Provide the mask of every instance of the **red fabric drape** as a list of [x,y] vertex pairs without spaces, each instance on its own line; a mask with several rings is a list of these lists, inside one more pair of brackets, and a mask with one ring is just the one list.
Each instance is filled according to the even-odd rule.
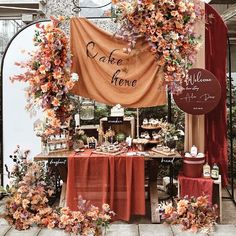
[[88,200],[95,206],[101,207],[103,203],[108,203],[113,211],[116,213],[116,219],[128,221],[132,215],[145,215],[145,208],[144,159],[143,157],[127,157],[126,155],[120,156],[100,156],[96,154],[92,154],[88,151],[81,155],[73,155],[68,158],[68,167],[67,190],[66,201],[69,208],[73,210],[77,210],[78,196],[82,196],[83,199]]
[[182,198],[186,196],[191,197],[193,196],[196,197],[202,196],[204,194],[208,196],[208,199],[211,204],[212,202],[213,185],[213,181],[212,179],[196,178],[191,178],[183,176],[179,176],[178,178],[180,186],[180,198]]
[[228,161],[227,152],[227,124],[226,101],[226,64],[227,42],[227,28],[219,14],[213,9],[210,5],[206,4],[206,48],[205,46],[206,54],[206,69],[212,72],[220,82],[222,89],[221,99],[217,107],[211,112],[205,115],[205,143],[206,155],[210,164],[217,163],[219,164],[223,182],[223,186],[227,184]]

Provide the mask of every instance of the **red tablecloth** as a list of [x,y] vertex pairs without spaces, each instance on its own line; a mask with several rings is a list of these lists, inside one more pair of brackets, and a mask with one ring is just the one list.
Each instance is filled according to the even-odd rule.
[[119,219],[129,221],[131,215],[145,215],[145,187],[144,183],[145,179],[144,166],[144,157],[130,157],[125,155],[115,156],[92,154],[90,150],[87,150],[86,152],[79,155],[74,154],[68,158],[68,167],[67,190],[66,199],[67,205],[70,209],[75,210],[77,209],[78,197],[81,195],[83,199],[88,200],[95,206],[101,207],[103,203],[108,203],[116,214],[116,219]]
[[212,202],[213,185],[213,181],[212,179],[200,178],[192,178],[179,175],[178,180],[179,180],[180,188],[180,197],[182,198],[187,195],[187,196],[192,197],[192,196],[197,197],[201,196],[204,194],[208,196],[208,199],[211,204]]

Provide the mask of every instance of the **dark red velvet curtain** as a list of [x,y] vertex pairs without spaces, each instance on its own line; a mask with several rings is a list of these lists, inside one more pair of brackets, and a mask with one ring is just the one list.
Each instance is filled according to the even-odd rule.
[[206,153],[208,160],[210,164],[217,163],[220,167],[220,172],[222,176],[223,185],[227,185],[228,166],[227,147],[227,123],[226,100],[226,66],[227,44],[227,28],[224,22],[221,17],[210,5],[206,4],[206,47],[205,52],[206,58],[206,69],[212,72],[220,82],[222,89],[222,94],[221,99],[218,105],[212,112],[208,113],[205,117],[205,143]]

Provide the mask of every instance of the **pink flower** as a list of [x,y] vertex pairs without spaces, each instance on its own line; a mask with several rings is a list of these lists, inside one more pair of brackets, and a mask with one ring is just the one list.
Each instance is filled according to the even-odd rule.
[[70,209],[67,207],[63,207],[62,209],[61,207],[60,213],[63,214],[69,214],[70,213]]
[[41,65],[38,69],[38,71],[42,74],[46,74],[46,67],[43,65]]
[[52,84],[49,83],[47,83],[41,86],[41,88],[42,92],[45,93],[50,89],[50,85]]
[[69,220],[69,216],[67,215],[62,215],[60,218],[60,222],[65,225],[67,224]]

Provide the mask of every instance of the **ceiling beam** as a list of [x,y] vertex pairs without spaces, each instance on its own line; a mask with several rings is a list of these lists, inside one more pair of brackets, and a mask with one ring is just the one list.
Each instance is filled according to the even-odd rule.
[[236,0],[213,0],[209,3],[212,4],[232,4],[236,3]]

